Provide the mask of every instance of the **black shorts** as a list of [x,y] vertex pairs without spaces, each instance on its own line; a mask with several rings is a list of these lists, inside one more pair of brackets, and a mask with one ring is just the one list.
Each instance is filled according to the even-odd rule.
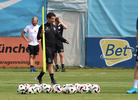
[[138,48],[137,51],[136,61],[138,61]]
[[64,51],[63,43],[59,44],[61,45],[56,45],[55,48],[55,53],[65,52]]
[[55,51],[53,49],[52,51],[50,47],[46,47],[46,63],[49,64],[53,63],[54,55]]
[[39,55],[39,45],[34,46],[30,45],[28,45],[29,51],[29,55]]

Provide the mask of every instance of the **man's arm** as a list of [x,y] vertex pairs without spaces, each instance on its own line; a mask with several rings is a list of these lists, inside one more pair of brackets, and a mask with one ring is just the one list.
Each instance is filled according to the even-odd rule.
[[63,29],[67,29],[67,26],[62,22],[60,18],[58,18],[59,24],[60,22],[63,27]]
[[32,40],[29,40],[25,35],[26,32],[23,30],[21,33],[21,34],[25,41],[30,42],[32,42]]
[[57,31],[56,37],[63,42],[69,44],[69,41],[68,41],[64,38],[60,35],[62,34],[57,33],[59,32]]

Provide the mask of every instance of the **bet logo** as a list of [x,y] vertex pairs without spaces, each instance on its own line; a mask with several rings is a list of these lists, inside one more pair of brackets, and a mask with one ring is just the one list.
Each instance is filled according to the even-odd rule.
[[131,48],[129,44],[126,40],[120,39],[101,39],[100,42],[100,46],[102,51],[102,55],[99,57],[102,59],[104,59],[107,66],[112,66],[118,63],[128,60],[132,58],[132,53],[134,50],[134,49],[132,46]]

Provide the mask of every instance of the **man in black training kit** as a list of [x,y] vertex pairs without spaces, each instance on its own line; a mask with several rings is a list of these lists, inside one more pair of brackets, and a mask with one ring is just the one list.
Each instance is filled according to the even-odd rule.
[[[59,53],[60,59],[62,70],[62,72],[66,72],[64,66],[64,49],[62,41],[57,38],[56,39],[56,48],[54,58],[54,60],[56,67],[55,71],[58,72],[60,71],[59,68],[58,64],[57,53]],[[55,18],[55,24],[58,31],[61,35],[61,37],[63,33],[63,29],[67,29],[67,26],[63,23],[59,17]]]
[[[63,42],[69,44],[69,41],[68,41],[61,36],[58,32],[55,25],[53,25],[53,23],[55,20],[56,15],[53,13],[51,12],[47,14],[47,23],[44,24],[45,29],[43,31],[42,29],[42,25],[40,26],[37,37],[38,41],[40,39],[42,39],[41,42],[41,44],[43,43],[42,40],[43,41],[42,36],[43,32],[45,34],[45,38],[46,52],[46,60],[47,66],[46,70],[50,71],[49,72],[49,73],[51,80],[51,84],[57,84],[55,80],[54,79],[53,64],[53,62],[55,50],[56,40],[55,42],[56,37],[62,41]],[[40,84],[42,84],[42,77],[45,73],[43,71],[43,67],[42,70],[40,73],[35,79],[39,81]]]

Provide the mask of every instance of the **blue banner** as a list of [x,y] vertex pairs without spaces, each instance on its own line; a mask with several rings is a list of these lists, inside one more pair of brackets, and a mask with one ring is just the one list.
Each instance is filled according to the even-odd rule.
[[123,38],[104,38],[100,37],[98,38],[90,37],[86,37],[86,66],[89,67],[118,67],[131,68],[135,68],[136,60],[136,38],[131,37]]
[[[37,24],[41,25],[42,23],[42,16],[41,18],[42,14],[42,7],[43,5],[46,9],[46,4],[45,0],[1,0],[0,3],[0,27],[1,25],[0,32],[0,37],[16,37],[21,36],[21,33],[22,31],[26,26],[31,24],[31,20],[34,16],[38,17],[39,21],[39,23]],[[24,34],[27,36],[28,36],[28,34]],[[46,16],[46,13],[45,14]]]
[[110,36],[119,36],[124,37],[122,36],[129,37],[135,37],[136,35],[136,22],[138,15],[138,10],[137,12],[138,6],[138,0],[132,0],[134,1],[128,0],[88,0],[88,31],[87,36],[96,36],[100,37],[105,36],[109,37]]

